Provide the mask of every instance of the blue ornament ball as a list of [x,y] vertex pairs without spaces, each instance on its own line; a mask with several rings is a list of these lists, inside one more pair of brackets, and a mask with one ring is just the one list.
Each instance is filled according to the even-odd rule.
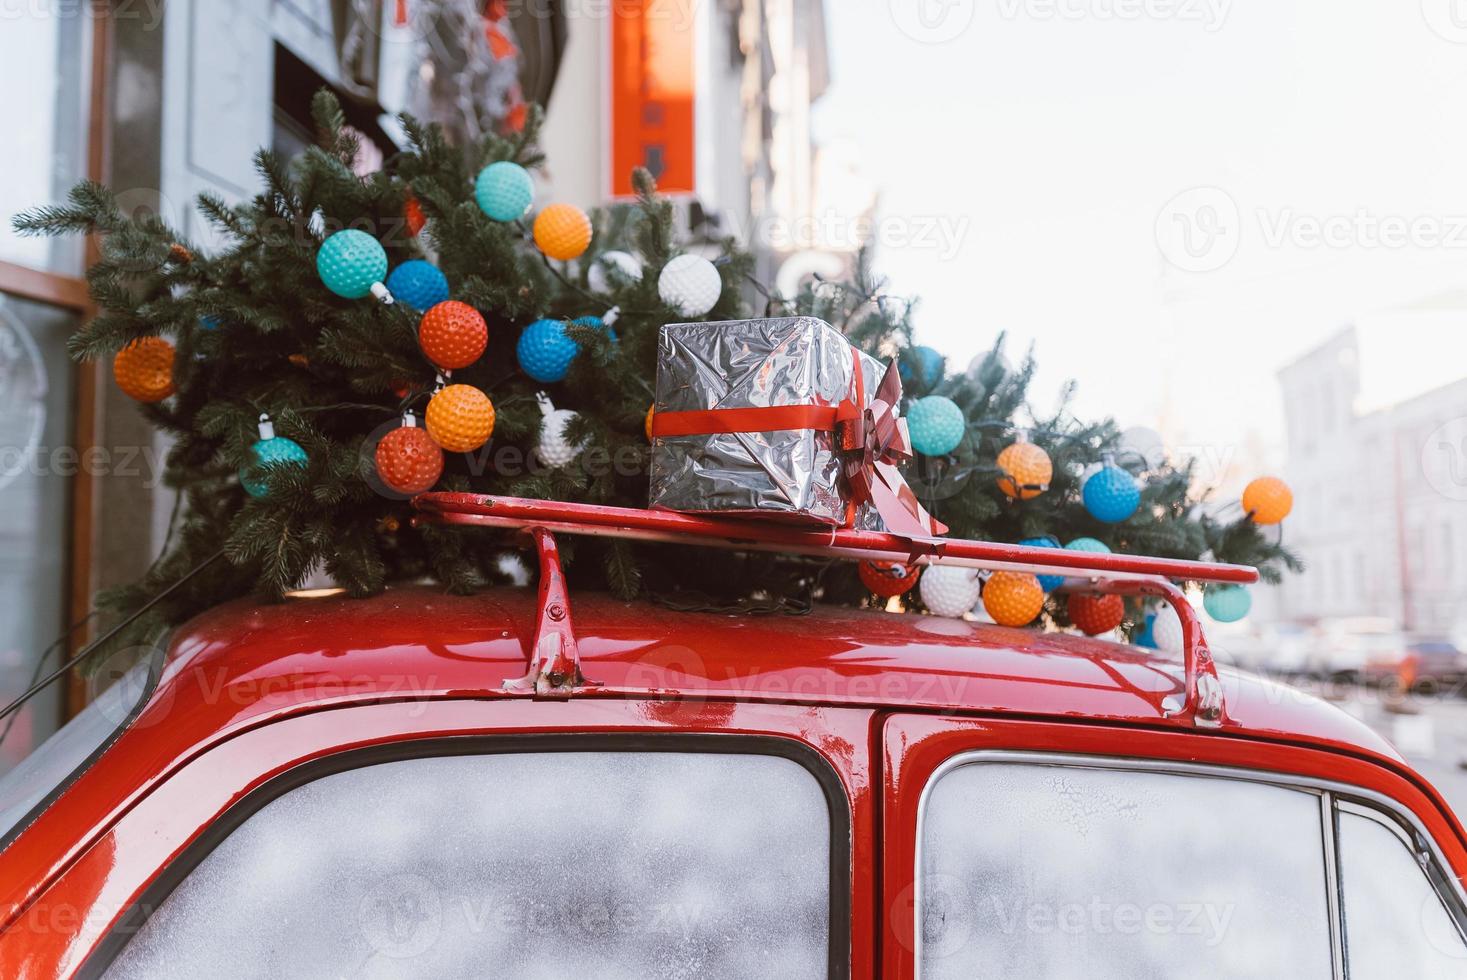
[[445,276],[435,265],[423,259],[411,259],[394,268],[385,283],[395,300],[417,311],[425,311],[440,302],[446,301],[451,293]]
[[318,273],[324,284],[334,293],[348,299],[357,299],[368,295],[375,284],[381,282],[387,273],[388,261],[382,245],[372,236],[361,230],[347,229],[335,233],[326,239],[318,251],[316,264]]
[[[1060,545],[1055,539],[1048,537],[1025,538],[1017,543],[1023,546],[1059,549]],[[1056,575],[1038,575],[1038,580],[1043,590],[1048,593],[1063,584],[1064,577]]]
[[222,326],[223,320],[219,317],[212,314],[205,314],[197,318],[202,329],[209,330],[215,330]]
[[1235,585],[1222,585],[1208,588],[1204,595],[1204,608],[1210,617],[1219,623],[1230,623],[1243,619],[1251,609],[1251,593],[1246,587]]
[[288,438],[275,436],[255,442],[250,449],[255,464],[242,469],[239,474],[242,485],[252,497],[261,498],[268,493],[269,488],[265,480],[266,470],[278,466],[292,465],[304,466],[308,458],[306,452],[295,442]]
[[517,357],[522,370],[533,379],[545,383],[558,382],[564,379],[571,363],[579,351],[579,346],[567,335],[563,321],[548,319],[542,319],[531,324],[522,332],[517,343]]
[[523,217],[531,207],[534,195],[533,181],[529,173],[521,166],[509,161],[498,161],[487,166],[478,174],[475,186],[475,198],[482,211],[494,221],[509,222]]
[[1136,480],[1129,472],[1113,464],[1107,464],[1086,479],[1082,492],[1084,506],[1091,515],[1102,522],[1113,523],[1124,521],[1135,513],[1140,503],[1140,488]]
[[966,427],[966,421],[961,409],[949,398],[937,395],[930,395],[912,402],[906,414],[907,422],[913,446],[917,452],[930,456],[941,456],[950,453],[961,443]]
[[613,343],[620,341],[613,326],[604,322],[600,317],[594,316],[583,316],[571,321],[576,325],[592,327],[605,332]]
[[943,356],[933,348],[925,346],[916,346],[903,351],[898,358],[898,370],[899,376],[904,385],[923,391],[932,389],[942,380],[945,363]]
[[1144,648],[1155,649],[1156,645],[1152,632],[1155,619],[1155,613],[1147,613],[1145,617],[1144,626],[1134,634],[1132,641],[1133,645]]

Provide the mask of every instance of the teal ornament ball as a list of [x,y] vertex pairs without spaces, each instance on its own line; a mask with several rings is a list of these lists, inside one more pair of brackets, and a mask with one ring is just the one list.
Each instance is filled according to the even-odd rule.
[[1111,549],[1102,542],[1092,537],[1081,537],[1073,540],[1064,546],[1068,550],[1104,554],[1111,553]]
[[1108,523],[1116,523],[1126,520],[1136,512],[1140,503],[1140,488],[1134,477],[1121,467],[1108,463],[1089,477],[1085,482],[1082,491],[1083,502],[1087,511],[1098,520]]
[[943,378],[945,361],[942,355],[933,348],[925,346],[914,346],[900,353],[898,360],[898,368],[899,376],[903,384],[917,391],[927,391],[936,386]]
[[433,263],[420,259],[411,259],[393,269],[385,284],[395,300],[417,311],[426,311],[436,304],[447,300],[450,296],[449,285],[443,273]]
[[377,240],[365,232],[353,228],[334,233],[324,241],[317,253],[317,271],[324,284],[334,293],[348,299],[357,299],[368,295],[374,286],[382,281],[387,272],[388,262],[385,250]]
[[[1017,543],[1022,546],[1059,549],[1060,545],[1055,539],[1048,537],[1025,538]],[[1057,575],[1038,575],[1037,577],[1042,589],[1047,593],[1062,585],[1065,577]]]
[[1222,585],[1208,588],[1204,595],[1204,608],[1210,617],[1220,623],[1230,623],[1243,619],[1251,609],[1251,593],[1247,588],[1239,585]]
[[498,161],[487,166],[480,171],[475,184],[475,198],[481,210],[492,220],[506,222],[517,220],[525,215],[533,204],[534,186],[530,174],[521,166],[509,161]]
[[929,456],[943,456],[953,451],[961,443],[967,424],[961,409],[949,398],[937,395],[930,395],[917,400],[909,406],[906,417],[913,447],[919,453]]
[[260,498],[266,496],[269,490],[266,478],[268,470],[281,466],[304,466],[308,459],[306,452],[293,440],[278,435],[256,441],[250,448],[254,463],[240,471],[240,480],[247,492],[253,497]]
[[534,380],[544,383],[558,382],[564,379],[571,363],[579,351],[579,346],[566,333],[564,324],[561,320],[543,319],[530,324],[520,335],[516,349],[517,357],[522,370]]
[[198,317],[198,321],[202,329],[211,331],[219,328],[223,322],[221,318],[212,314],[204,314]]

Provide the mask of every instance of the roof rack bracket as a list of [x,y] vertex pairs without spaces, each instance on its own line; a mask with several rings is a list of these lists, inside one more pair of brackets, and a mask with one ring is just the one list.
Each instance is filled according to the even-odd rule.
[[553,533],[543,527],[530,525],[524,532],[537,550],[540,569],[536,626],[529,652],[529,670],[525,676],[504,681],[503,689],[510,692],[530,694],[537,699],[568,701],[579,688],[599,685],[587,681],[581,671],[578,647],[572,624],[568,590]]

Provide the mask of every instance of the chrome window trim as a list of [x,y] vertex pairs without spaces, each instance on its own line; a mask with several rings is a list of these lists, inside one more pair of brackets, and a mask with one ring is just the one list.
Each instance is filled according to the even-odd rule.
[[[1467,890],[1454,874],[1439,847],[1418,818],[1393,799],[1374,791],[1330,780],[1230,766],[1137,757],[1096,756],[1077,753],[998,749],[976,749],[952,755],[933,770],[919,797],[914,845],[913,922],[914,976],[920,978],[922,971],[923,844],[928,802],[933,788],[951,771],[962,766],[980,764],[1036,765],[1062,768],[1145,772],[1259,783],[1321,796],[1321,807],[1363,806],[1367,816],[1383,813],[1400,822],[1416,839],[1410,850],[1424,861],[1426,874],[1455,923],[1467,939]],[[1332,949],[1333,973],[1336,978],[1346,977],[1343,959],[1343,936],[1339,931],[1344,917],[1332,908],[1331,934],[1333,947],[1338,937],[1339,953]],[[1334,875],[1333,902],[1338,903],[1337,844],[1325,855],[1327,876]],[[1334,814],[1330,814],[1328,835],[1321,839],[1326,846],[1334,842]]]
[[1333,793],[1325,792],[1319,795],[1322,839],[1324,848],[1326,900],[1330,935],[1332,972],[1336,980],[1343,980],[1346,976],[1343,927],[1343,897],[1339,870],[1335,800]]

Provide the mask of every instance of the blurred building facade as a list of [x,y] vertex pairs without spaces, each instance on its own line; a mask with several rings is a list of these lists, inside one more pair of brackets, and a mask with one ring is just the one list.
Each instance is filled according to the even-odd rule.
[[1289,446],[1286,476],[1295,491],[1295,510],[1285,527],[1286,539],[1309,563],[1307,574],[1289,577],[1276,592],[1279,618],[1307,622],[1334,617],[1369,616],[1385,618],[1411,632],[1447,635],[1467,630],[1467,359],[1467,310],[1437,308],[1430,303],[1359,320],[1280,371]]
[[[33,205],[62,200],[73,182],[88,176],[113,186],[124,209],[157,210],[197,241],[209,243],[209,231],[190,205],[201,191],[241,200],[258,186],[251,155],[262,145],[291,155],[312,140],[309,98],[323,84],[338,92],[351,125],[367,137],[369,156],[387,160],[401,144],[394,114],[405,109],[440,120],[462,136],[518,127],[531,101],[548,107],[542,143],[550,158],[540,197],[595,206],[612,191],[612,147],[627,119],[654,132],[664,106],[636,71],[652,75],[652,56],[681,58],[691,73],[670,82],[692,112],[692,125],[676,133],[684,142],[649,148],[643,163],[672,175],[692,157],[690,182],[672,194],[693,241],[735,236],[755,251],[761,281],[774,284],[783,263],[821,243],[819,236],[789,239],[761,230],[770,221],[793,227],[813,214],[819,192],[818,155],[811,137],[811,106],[829,84],[823,0],[686,0],[577,4],[563,0],[257,0],[170,0],[165,4],[40,5],[7,21],[0,35],[0,78],[10,91],[38,94],[6,109],[8,129],[22,140],[11,156],[19,170],[0,193],[0,404],[7,409],[0,448],[0,701],[24,687],[37,654],[68,622],[86,612],[96,590],[131,581],[144,571],[165,540],[174,499],[159,481],[165,449],[100,365],[74,365],[65,354],[66,337],[89,315],[83,243],[21,239],[9,231],[9,216]],[[68,699],[36,700],[3,747],[6,759],[17,759],[56,724]],[[838,275],[855,251],[843,244],[812,266]],[[613,43],[620,43],[622,77],[611,79]],[[74,710],[86,693],[75,686],[68,700]]]

